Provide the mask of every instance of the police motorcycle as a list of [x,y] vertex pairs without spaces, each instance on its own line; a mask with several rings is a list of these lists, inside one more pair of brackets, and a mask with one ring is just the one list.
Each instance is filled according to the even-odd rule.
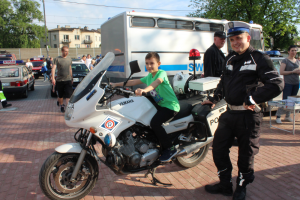
[[[155,178],[155,168],[162,164],[158,159],[162,151],[158,141],[150,126],[150,121],[157,110],[151,96],[135,96],[134,92],[121,88],[111,88],[110,84],[104,84],[105,79],[107,70],[116,57],[113,53],[108,52],[101,62],[86,76],[78,86],[71,97],[65,113],[65,121],[68,126],[80,129],[74,135],[75,143],[64,144],[56,148],[54,153],[47,158],[40,171],[39,178],[39,184],[44,194],[51,199],[80,199],[87,195],[94,187],[97,181],[100,167],[103,163],[116,174],[120,175],[133,173],[148,170],[146,175],[151,175],[153,184],[165,184]],[[172,120],[163,124],[169,138],[178,149],[177,153],[170,162],[185,168],[190,168],[195,166],[203,160],[207,153],[217,125],[217,118],[227,109],[223,104],[217,105],[212,109],[207,105],[201,105],[201,101],[207,97],[197,96],[194,100],[180,101],[181,110]],[[139,67],[134,63],[130,62],[131,75],[140,71]],[[102,145],[102,155],[97,153],[94,147],[98,141]],[[187,84],[186,80],[177,76],[175,82],[186,82],[182,84],[184,89]],[[124,97],[113,101],[113,95],[120,95]]]

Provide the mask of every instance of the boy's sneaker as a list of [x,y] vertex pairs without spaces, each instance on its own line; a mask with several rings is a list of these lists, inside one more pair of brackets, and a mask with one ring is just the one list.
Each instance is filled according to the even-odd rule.
[[282,122],[280,118],[276,118],[276,123],[278,124],[282,124]]
[[65,111],[64,105],[62,105],[61,108],[61,112],[64,113]]
[[285,117],[285,120],[291,122],[293,122],[293,119],[290,117]]
[[177,153],[178,151],[174,146],[172,147],[171,147],[163,151],[163,152],[159,159],[161,162],[166,162],[170,161]]

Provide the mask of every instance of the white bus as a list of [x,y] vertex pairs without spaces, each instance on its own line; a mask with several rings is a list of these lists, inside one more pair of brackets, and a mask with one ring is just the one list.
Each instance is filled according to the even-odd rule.
[[[205,51],[214,43],[214,31],[226,31],[228,20],[219,20],[198,18],[167,15],[154,13],[134,12],[123,12],[104,23],[101,27],[101,40],[102,56],[109,52],[114,52],[116,56],[115,61],[109,69],[113,81],[124,81],[130,74],[129,62],[137,59],[141,69],[141,72],[134,75],[134,77],[144,77],[148,73],[145,66],[145,57],[148,52],[153,51],[157,52],[160,56],[162,64],[160,68],[166,71],[169,76],[173,76],[178,72],[189,73],[193,73],[193,61],[189,60],[189,51],[194,48],[200,51],[201,56],[201,60],[196,61],[196,73],[200,75],[203,71],[203,56]],[[251,43],[255,48],[263,51],[264,45],[263,46],[262,27],[256,24],[249,24],[252,28],[250,32],[252,38]],[[227,41],[221,50],[226,56],[231,48]]]

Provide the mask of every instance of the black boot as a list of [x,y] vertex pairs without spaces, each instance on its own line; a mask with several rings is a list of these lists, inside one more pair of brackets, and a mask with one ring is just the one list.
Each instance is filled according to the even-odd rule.
[[232,196],[233,192],[232,184],[231,182],[227,183],[221,183],[220,181],[220,183],[213,185],[207,185],[206,184],[205,189],[208,193],[215,194],[221,194],[225,196]]
[[2,103],[2,107],[5,108],[9,107],[13,104],[8,104],[6,100],[5,100],[0,103]]
[[235,191],[233,196],[233,200],[245,200],[246,196],[246,187],[238,186],[237,187]]

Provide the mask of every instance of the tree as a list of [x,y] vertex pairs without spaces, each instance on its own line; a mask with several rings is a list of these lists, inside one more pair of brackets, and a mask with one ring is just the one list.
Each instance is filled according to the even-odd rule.
[[0,48],[36,48],[40,47],[40,42],[39,38],[45,38],[44,33],[44,27],[34,24],[33,21],[36,20],[40,22],[43,21],[43,16],[39,9],[40,5],[38,2],[31,0],[0,0],[1,7],[0,8]]
[[197,17],[201,17],[215,19],[226,19],[232,21],[243,21],[248,22],[252,20],[255,23],[262,25],[264,33],[265,39],[265,44],[267,48],[269,45],[269,38],[271,35],[274,39],[274,47],[281,49],[285,49],[288,43],[292,41],[295,34],[297,34],[297,30],[295,25],[300,22],[300,17],[299,13],[300,9],[300,1],[298,0],[226,0],[191,0],[192,4],[190,6],[197,9],[195,12],[189,14],[189,16]]

